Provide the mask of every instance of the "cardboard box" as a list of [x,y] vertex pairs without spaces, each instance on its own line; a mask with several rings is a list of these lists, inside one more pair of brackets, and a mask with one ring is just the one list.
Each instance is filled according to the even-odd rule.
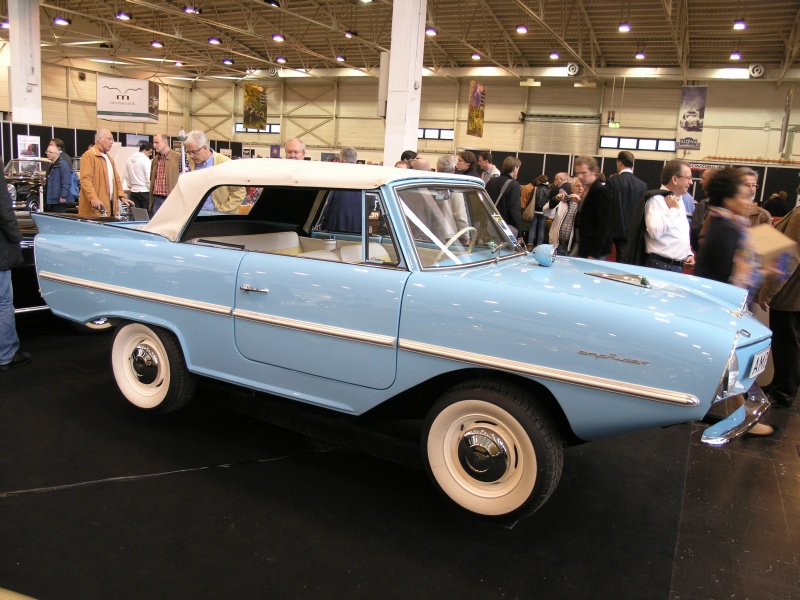
[[767,265],[780,256],[786,254],[796,255],[797,251],[797,243],[789,237],[778,231],[770,224],[761,224],[750,229],[752,243],[755,251],[759,256],[763,265]]

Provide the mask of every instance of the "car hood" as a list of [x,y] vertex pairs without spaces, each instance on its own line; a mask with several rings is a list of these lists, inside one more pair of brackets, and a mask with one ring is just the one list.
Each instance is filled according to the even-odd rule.
[[[496,284],[549,290],[557,297],[563,295],[583,298],[598,302],[608,302],[618,306],[628,306],[635,310],[651,311],[673,315],[730,330],[732,317],[740,317],[746,313],[746,291],[728,284],[683,274],[619,263],[559,257],[550,268],[541,266],[529,255],[525,258],[503,261],[496,265],[474,269],[468,276],[489,281]],[[767,337],[771,334],[765,326],[755,332],[749,323],[750,342]]]

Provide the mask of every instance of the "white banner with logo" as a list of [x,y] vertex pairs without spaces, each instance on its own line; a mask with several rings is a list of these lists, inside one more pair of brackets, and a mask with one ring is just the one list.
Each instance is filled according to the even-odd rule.
[[677,149],[700,150],[707,93],[707,86],[683,86],[677,134]]
[[159,88],[156,83],[146,80],[108,77],[97,75],[97,118],[115,121],[158,122]]

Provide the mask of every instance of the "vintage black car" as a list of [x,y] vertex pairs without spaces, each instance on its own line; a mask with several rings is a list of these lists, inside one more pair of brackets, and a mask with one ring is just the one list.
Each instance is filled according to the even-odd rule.
[[31,157],[12,159],[5,167],[4,173],[8,186],[8,192],[11,197],[14,209],[18,211],[39,212],[44,202],[44,185],[46,181],[46,172],[52,161],[44,158]]

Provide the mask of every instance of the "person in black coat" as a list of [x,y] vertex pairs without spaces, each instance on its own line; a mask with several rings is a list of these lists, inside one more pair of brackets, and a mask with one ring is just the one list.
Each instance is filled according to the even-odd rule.
[[480,174],[477,168],[477,159],[474,153],[470,151],[463,151],[457,154],[456,167],[456,173],[480,178]]
[[515,157],[509,156],[504,159],[500,176],[491,178],[486,185],[486,190],[503,219],[512,229],[513,235],[518,236],[522,226],[522,212],[520,198],[521,187],[516,180],[521,164],[520,160]]
[[19,351],[19,341],[16,330],[11,277],[11,269],[21,263],[23,259],[20,244],[22,238],[17,220],[12,207],[12,201],[8,193],[6,180],[2,171],[0,171],[0,370],[8,370],[29,363],[32,356],[28,353]]
[[606,185],[611,190],[614,201],[613,206],[614,210],[612,224],[612,238],[616,251],[617,262],[623,262],[627,244],[627,237],[633,215],[640,199],[647,190],[647,184],[633,174],[634,155],[628,151],[621,151],[617,158],[617,167],[618,173],[609,178]]
[[585,155],[577,157],[574,164],[575,174],[587,188],[576,218],[575,229],[578,239],[577,255],[584,258],[604,260],[611,250],[612,238],[613,198],[611,191],[598,177],[599,167],[597,161],[592,156]]

